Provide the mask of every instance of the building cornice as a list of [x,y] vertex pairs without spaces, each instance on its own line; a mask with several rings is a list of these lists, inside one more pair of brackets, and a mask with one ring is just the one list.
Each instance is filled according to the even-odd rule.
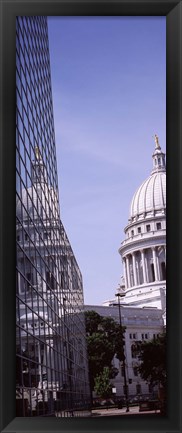
[[[137,239],[131,242],[131,239],[123,241],[118,251],[122,256],[127,253],[130,254],[136,252],[141,249],[146,249],[154,247],[166,246],[166,235],[164,234],[161,236],[150,236],[152,237],[147,236],[147,238],[139,238],[136,234]],[[132,239],[133,239],[135,237],[134,235]]]

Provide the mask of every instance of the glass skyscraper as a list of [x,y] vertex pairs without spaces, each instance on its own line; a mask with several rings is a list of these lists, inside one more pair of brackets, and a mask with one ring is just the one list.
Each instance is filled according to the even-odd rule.
[[88,370],[83,307],[83,294],[82,277],[60,217],[54,126],[47,21],[46,17],[36,16],[34,17],[17,17],[16,22],[16,200],[16,243],[17,278],[16,287],[16,314],[17,318],[16,339],[17,362],[16,367],[16,416],[88,416],[90,407],[90,391],[88,379]]

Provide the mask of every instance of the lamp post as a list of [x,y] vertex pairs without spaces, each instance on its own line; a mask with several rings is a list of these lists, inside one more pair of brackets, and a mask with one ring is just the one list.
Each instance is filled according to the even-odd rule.
[[[125,394],[126,402],[126,412],[129,412],[129,408],[128,393],[127,385],[126,374],[125,354],[123,353],[123,365],[124,383]],[[119,318],[120,330],[122,330],[122,325],[121,312],[120,297],[122,297],[125,295],[118,292],[117,292],[115,296],[117,296],[118,300],[119,314]],[[124,352],[124,345],[122,341],[123,348],[123,352]]]

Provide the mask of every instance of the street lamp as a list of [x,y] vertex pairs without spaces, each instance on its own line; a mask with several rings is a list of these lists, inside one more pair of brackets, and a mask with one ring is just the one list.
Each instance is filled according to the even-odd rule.
[[[126,377],[126,368],[125,359],[125,355],[123,352],[123,365],[124,383],[125,394],[126,402],[126,412],[129,412],[129,408],[128,393]],[[119,316],[120,331],[121,330],[122,332],[122,326],[121,311],[120,298],[126,295],[123,294],[118,292],[114,295],[118,297]],[[122,340],[123,350],[124,353],[124,345]]]

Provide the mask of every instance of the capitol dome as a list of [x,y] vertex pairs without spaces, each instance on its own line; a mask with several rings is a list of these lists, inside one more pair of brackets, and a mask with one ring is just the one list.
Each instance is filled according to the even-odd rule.
[[150,175],[139,187],[132,198],[128,224],[125,228],[125,238],[122,242],[119,251],[122,259],[123,265],[125,292],[125,304],[140,307],[145,307],[150,306],[164,309],[164,304],[162,296],[166,285],[166,178],[165,155],[162,151],[157,136],[155,136],[155,149],[152,156],[153,162],[153,168]]
[[165,160],[165,156],[160,147],[158,141],[157,141],[155,150],[153,156],[154,166],[151,174],[142,184],[137,190],[134,195],[131,202],[129,217],[129,223],[139,219],[152,216],[157,216],[165,213],[166,205],[166,175]]
[[162,172],[154,173],[142,183],[142,185],[138,188],[133,197],[130,208],[130,213],[129,218],[130,220],[142,216],[144,217],[151,214],[151,212],[158,214],[160,211],[164,211],[166,207],[166,173]]

